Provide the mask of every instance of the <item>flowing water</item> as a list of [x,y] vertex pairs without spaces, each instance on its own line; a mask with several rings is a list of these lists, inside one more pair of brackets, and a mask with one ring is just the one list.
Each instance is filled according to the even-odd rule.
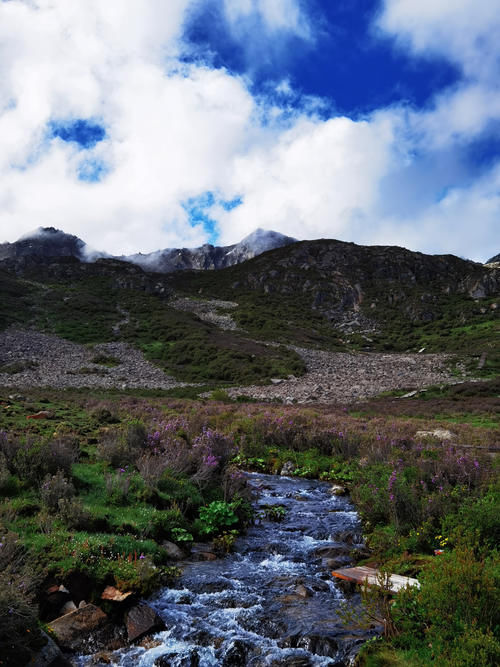
[[[150,602],[166,623],[167,630],[156,634],[153,648],[131,647],[112,654],[113,663],[126,667],[134,665],[141,667],[205,667],[217,665],[235,667],[239,665],[270,666],[287,665],[293,667],[348,665],[360,644],[367,640],[367,634],[345,629],[337,615],[344,596],[330,574],[333,558],[337,568],[349,562],[349,551],[361,542],[359,519],[348,498],[331,495],[329,483],[261,474],[248,474],[249,483],[256,491],[255,507],[261,515],[263,505],[283,505],[287,511],[281,523],[260,518],[236,544],[235,553],[218,560],[188,563],[173,588],[163,590]],[[349,602],[355,605],[358,601],[355,595]]]

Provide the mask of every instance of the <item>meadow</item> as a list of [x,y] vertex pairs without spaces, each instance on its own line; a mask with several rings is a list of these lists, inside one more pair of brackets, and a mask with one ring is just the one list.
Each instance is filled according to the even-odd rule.
[[[147,392],[142,396],[123,393],[30,391],[28,396],[3,396],[0,441],[0,651],[5,664],[38,643],[38,630],[50,620],[40,605],[48,581],[66,582],[78,575],[86,580],[88,601],[98,601],[106,584],[147,595],[176,576],[176,569],[162,544],[165,539],[187,549],[193,541],[213,541],[221,554],[231,549],[236,536],[253,518],[241,469],[278,473],[286,462],[292,462],[294,476],[330,480],[347,488],[362,518],[370,558],[363,560],[389,571],[419,577],[421,590],[404,592],[391,606],[366,597],[366,618],[350,619],[359,625],[385,615],[387,634],[364,648],[358,660],[360,665],[490,665],[500,656],[499,585],[500,490],[497,458],[492,446],[500,444],[498,381],[473,385],[474,397],[457,394],[419,400],[404,400],[385,397],[355,408],[281,406],[229,401],[222,391],[215,395],[221,400],[196,401]],[[446,437],[429,435],[438,428],[448,431]],[[28,419],[42,410],[46,418]]]

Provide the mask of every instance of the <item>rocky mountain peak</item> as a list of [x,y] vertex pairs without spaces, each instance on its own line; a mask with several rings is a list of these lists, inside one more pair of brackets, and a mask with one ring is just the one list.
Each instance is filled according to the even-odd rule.
[[82,240],[75,236],[64,232],[53,227],[40,227],[35,230],[23,236],[14,243],[6,243],[0,244],[0,260],[7,259],[16,259],[35,256],[41,258],[72,257],[82,260],[85,254],[84,249],[86,245]]

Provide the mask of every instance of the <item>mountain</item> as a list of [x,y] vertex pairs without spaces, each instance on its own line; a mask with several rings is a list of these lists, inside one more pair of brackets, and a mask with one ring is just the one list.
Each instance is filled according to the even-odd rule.
[[[143,350],[147,357],[183,381],[253,382],[300,373],[300,361],[292,350],[275,343],[341,351],[405,351],[450,352],[473,360],[477,369],[479,357],[486,359],[484,370],[492,374],[500,372],[500,267],[463,260],[452,255],[428,255],[390,246],[365,246],[334,240],[298,241],[246,258],[272,243],[283,243],[281,235],[259,231],[235,245],[224,248],[209,247],[212,256],[201,249],[173,251],[184,260],[164,272],[150,271],[129,261],[103,257],[83,263],[81,241],[52,230],[43,232],[39,252],[36,238],[2,246],[8,258],[0,262],[0,329],[10,325],[30,326],[83,344],[123,340]],[[214,270],[185,270],[194,263],[198,268],[215,268],[231,261],[235,264]]]
[[485,264],[500,263],[500,253],[491,258],[485,262]]
[[255,335],[266,335],[288,341],[316,342],[320,345],[331,343],[336,332],[338,340],[348,340],[366,348],[407,350],[419,346],[442,351],[468,347],[473,338],[479,347],[481,337],[487,338],[498,330],[500,287],[500,270],[451,255],[428,255],[393,246],[365,246],[333,240],[301,241],[210,275],[203,273],[172,274],[169,283],[173,290],[193,297],[200,294],[236,301],[240,305],[235,314],[239,324]]
[[146,254],[139,253],[126,256],[114,256],[90,250],[84,242],[77,237],[51,227],[38,229],[15,242],[0,244],[0,261],[10,260],[43,262],[49,259],[71,257],[83,262],[94,261],[103,257],[129,262],[140,266],[148,271],[167,273],[182,270],[200,270],[219,269],[245,261],[263,252],[295,243],[296,239],[281,234],[277,232],[258,229],[237,244],[219,247],[208,244],[192,249],[185,248],[165,249]]
[[264,230],[259,228],[237,244],[219,247],[208,244],[192,249],[183,248],[179,249],[168,249],[160,250],[147,254],[136,254],[119,257],[125,261],[130,261],[149,271],[168,273],[180,270],[209,270],[225,268],[247,260],[267,251],[295,243],[296,239],[281,234],[277,232]]
[[41,228],[41,227],[33,232],[22,237],[14,243],[4,243],[0,244],[0,261],[8,259],[16,259],[36,256],[43,259],[66,257],[72,257],[83,260],[85,256],[85,250],[86,244],[76,236],[65,233],[52,227]]

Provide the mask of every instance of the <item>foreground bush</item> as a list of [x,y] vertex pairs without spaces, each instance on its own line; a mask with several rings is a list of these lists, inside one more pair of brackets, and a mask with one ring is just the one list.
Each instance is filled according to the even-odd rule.
[[26,561],[26,553],[21,546],[17,535],[0,531],[0,661],[2,665],[18,666],[26,663],[31,655],[31,651],[40,648],[44,643],[38,625],[38,610],[35,600],[36,588],[39,582],[32,569]]

